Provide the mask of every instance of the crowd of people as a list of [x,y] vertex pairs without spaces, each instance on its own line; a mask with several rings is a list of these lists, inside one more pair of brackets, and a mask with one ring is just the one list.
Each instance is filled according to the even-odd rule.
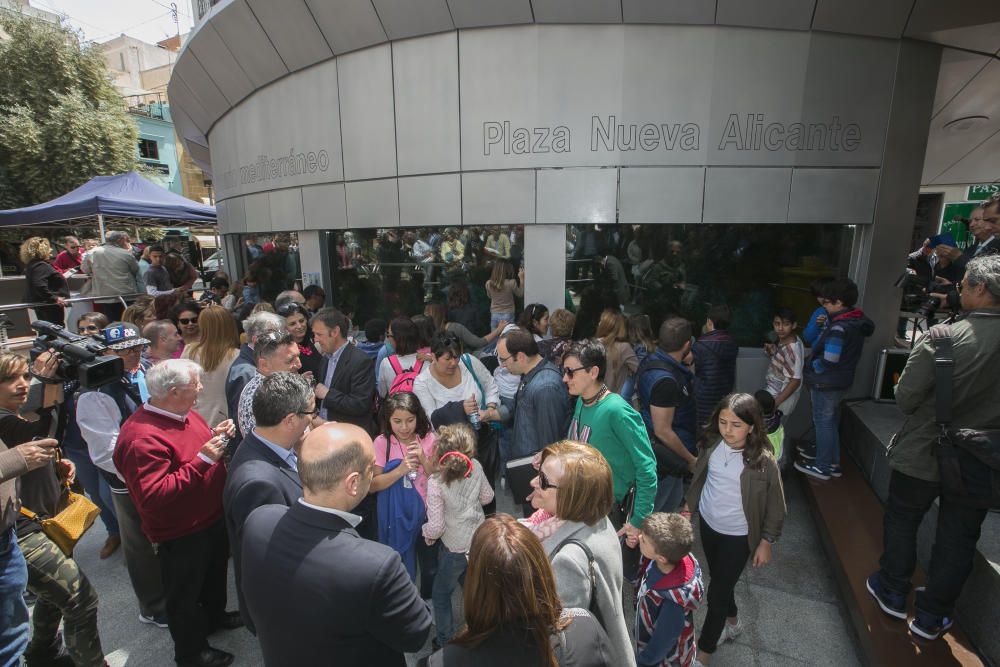
[[[169,629],[178,665],[228,666],[235,656],[210,645],[211,634],[244,626],[258,638],[266,665],[317,664],[336,654],[338,663],[399,665],[430,638],[434,649],[425,664],[704,665],[750,621],[737,608],[734,589],[746,565],[765,567],[773,557],[786,515],[782,471],[797,452],[796,470],[825,481],[840,476],[837,409],[852,381],[871,322],[857,306],[858,286],[842,277],[814,285],[818,307],[799,335],[795,312],[777,309],[766,349],[770,362],[755,394],[734,393],[737,353],[728,306],[713,305],[697,338],[688,319],[672,316],[657,323],[610,308],[601,315],[595,337],[573,339],[573,313],[535,303],[516,308],[524,280],[498,256],[488,288],[497,305],[488,327],[433,301],[422,312],[354,324],[343,309],[323,306],[324,297],[288,289],[258,301],[244,318],[219,302],[177,301],[169,316],[109,322],[104,312],[87,313],[72,324],[80,334],[97,338],[124,362],[120,379],[93,389],[57,380],[58,355],[45,353],[30,361],[11,353],[0,354],[0,610],[0,663],[105,665],[97,624],[97,592],[76,565],[19,506],[43,516],[55,515],[65,486],[79,483],[98,506],[108,535],[102,558],[122,547],[140,622]],[[915,528],[935,495],[923,457],[932,423],[908,431],[896,453],[882,569],[868,583],[883,609],[898,616],[912,575]],[[1000,259],[988,255],[971,260],[958,287],[964,308],[984,314],[955,329],[992,327],[1000,299]],[[945,567],[918,597],[915,633],[929,638],[943,632],[968,568]],[[901,408],[928,415],[928,349],[917,348],[900,382]],[[781,433],[804,388],[809,393],[816,446],[791,453]],[[983,514],[955,511],[955,523],[938,527],[941,549],[974,543]],[[31,422],[22,415],[33,376],[45,386]],[[510,491],[522,517],[496,514],[497,495]],[[232,556],[239,610],[229,609],[225,584]],[[977,384],[959,395],[978,405],[988,387]],[[623,607],[626,587],[635,591],[635,623]],[[516,484],[516,467],[533,467],[528,487]],[[463,619],[457,620],[451,598],[463,588]],[[957,381],[968,366],[960,346],[955,348]],[[24,589],[37,596],[29,628]],[[704,624],[695,628],[694,609],[707,605]],[[691,553],[697,530],[705,564]]]

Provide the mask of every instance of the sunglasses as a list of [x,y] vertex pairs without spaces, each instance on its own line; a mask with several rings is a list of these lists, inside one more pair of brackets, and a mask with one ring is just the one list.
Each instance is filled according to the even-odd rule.
[[276,310],[277,314],[283,317],[287,317],[293,314],[300,313],[302,308],[299,304],[292,302],[293,303],[284,304]]
[[94,325],[87,325],[79,327],[79,331],[98,331],[102,330],[98,326]]
[[539,470],[538,475],[540,489],[544,490],[553,489],[557,489],[560,488],[556,485],[551,483],[543,471]]
[[593,366],[583,366],[575,368],[563,367],[563,375],[568,377],[572,379],[578,371],[589,370]]
[[197,318],[178,318],[178,323],[182,325],[188,325],[197,323]]

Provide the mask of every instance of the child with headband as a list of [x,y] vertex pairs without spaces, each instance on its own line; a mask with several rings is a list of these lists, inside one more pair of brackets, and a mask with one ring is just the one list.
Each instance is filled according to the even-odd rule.
[[437,471],[428,479],[426,502],[427,522],[421,530],[428,546],[441,539],[438,568],[433,587],[432,598],[437,633],[435,641],[435,649],[441,646],[454,636],[452,603],[452,595],[467,566],[467,555],[474,532],[485,519],[482,506],[492,501],[494,494],[478,461],[474,459],[476,435],[469,425],[461,424],[439,427],[436,446]]

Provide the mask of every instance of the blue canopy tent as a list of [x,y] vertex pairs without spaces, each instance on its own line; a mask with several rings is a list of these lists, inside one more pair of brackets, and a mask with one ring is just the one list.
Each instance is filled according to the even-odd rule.
[[126,218],[128,224],[148,225],[154,221],[159,226],[193,225],[212,226],[216,224],[216,211],[214,207],[197,203],[155,184],[134,171],[112,176],[98,176],[77,188],[49,202],[28,207],[0,211],[0,227],[44,225],[72,226],[96,217],[103,241],[105,217]]

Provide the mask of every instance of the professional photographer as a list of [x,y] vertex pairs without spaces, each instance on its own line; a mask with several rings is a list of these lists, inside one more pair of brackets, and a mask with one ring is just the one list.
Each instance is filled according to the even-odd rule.
[[[97,624],[97,593],[71,557],[67,557],[56,543],[45,534],[40,523],[23,515],[16,522],[17,541],[28,567],[27,589],[37,596],[32,617],[33,633],[25,657],[26,665],[50,664],[67,654],[75,665],[100,666],[105,664]],[[63,506],[64,481],[74,481],[75,469],[70,461],[59,458],[56,443],[47,439],[53,427],[53,409],[62,397],[62,382],[46,383],[37,421],[28,421],[20,416],[19,412],[28,399],[32,373],[25,358],[13,353],[0,353],[0,437],[8,446],[29,445],[33,440],[52,445],[30,455],[44,459],[43,463],[20,478],[20,498],[22,506],[43,517],[54,517]],[[56,378],[59,361],[57,355],[47,352],[38,355],[32,366],[33,374],[44,381]],[[64,622],[65,648],[58,632],[60,622]]]
[[971,570],[977,542],[987,510],[956,503],[941,493],[937,445],[940,434],[936,412],[935,337],[950,330],[953,365],[952,412],[951,428],[990,429],[1000,428],[1000,385],[996,383],[995,369],[1000,358],[1000,256],[977,257],[969,262],[964,278],[957,285],[964,315],[952,325],[940,325],[914,345],[896,390],[896,403],[908,417],[889,449],[889,463],[892,470],[884,522],[884,551],[880,561],[880,570],[867,579],[867,588],[885,614],[906,620],[905,604],[916,562],[916,538],[922,519],[935,500],[940,497],[936,534],[926,588],[917,592],[915,617],[908,623],[912,633],[927,639],[936,639],[951,626],[954,605]]
[[122,479],[115,468],[112,458],[121,425],[137,410],[148,396],[145,384],[145,375],[141,367],[141,353],[150,340],[141,337],[137,327],[131,324],[118,322],[104,329],[104,338],[111,352],[123,360],[123,368],[117,380],[81,394],[77,400],[77,423],[88,448],[91,459],[111,488],[112,500],[118,520],[127,570],[139,605],[139,621],[163,628],[167,627],[165,600],[158,560],[150,542],[142,531],[140,517]]

